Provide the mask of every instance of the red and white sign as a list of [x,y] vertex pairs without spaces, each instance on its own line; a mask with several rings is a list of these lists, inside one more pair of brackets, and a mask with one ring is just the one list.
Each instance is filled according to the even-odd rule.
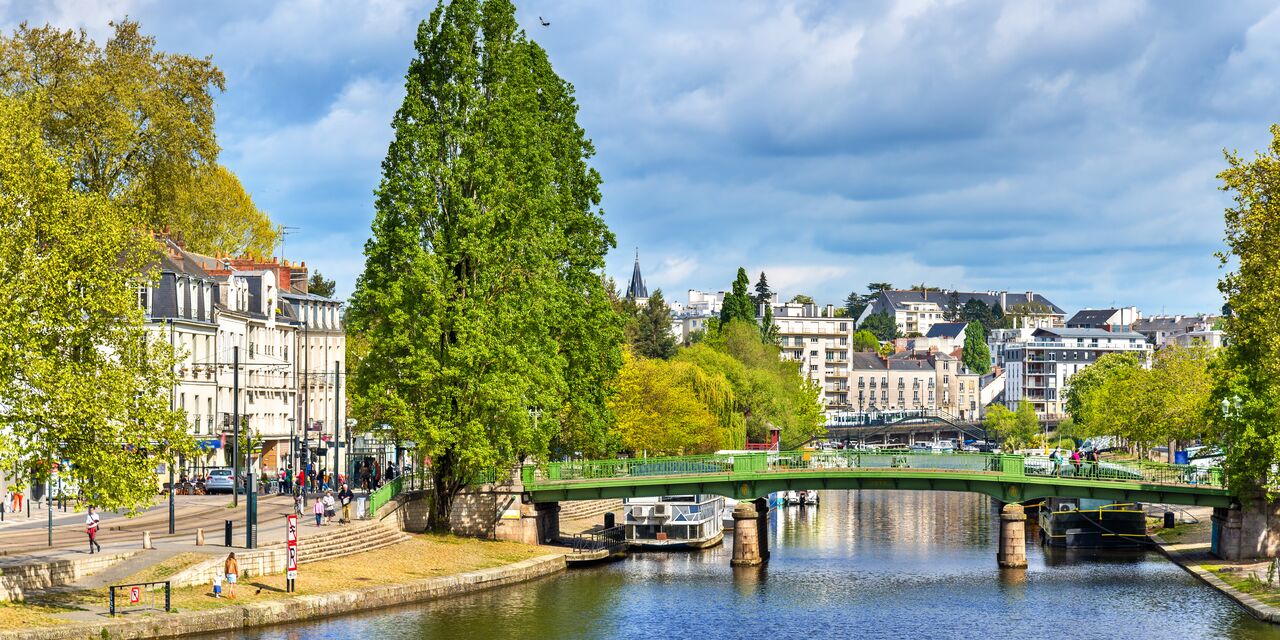
[[130,592],[129,599],[131,604],[137,604],[140,602],[141,594],[141,590],[140,586],[130,586]]
[[286,543],[287,547],[286,568],[286,578],[293,581],[297,576],[297,545],[298,541],[297,532],[297,514],[290,514],[286,516]]

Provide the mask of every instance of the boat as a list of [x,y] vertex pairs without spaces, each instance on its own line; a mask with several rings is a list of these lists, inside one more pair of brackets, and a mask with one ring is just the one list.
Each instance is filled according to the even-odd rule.
[[720,544],[723,539],[723,526],[722,521],[725,499],[720,496],[708,494],[687,495],[624,499],[624,536],[630,548],[645,549],[697,549],[711,547]]
[[801,505],[808,505],[817,506],[819,501],[818,492],[815,490],[803,490],[798,492],[799,494],[799,500]]
[[1136,548],[1144,545],[1147,541],[1145,510],[1137,503],[1110,503],[1104,500],[1082,499],[1048,498],[1039,514],[1040,538],[1045,545],[1056,547],[1081,548]]
[[731,530],[735,528],[734,520],[732,516],[733,511],[739,501],[731,498],[724,498],[724,504],[721,513],[722,530]]
[[784,493],[784,499],[787,506],[792,506],[801,504],[800,493],[793,490],[789,490]]

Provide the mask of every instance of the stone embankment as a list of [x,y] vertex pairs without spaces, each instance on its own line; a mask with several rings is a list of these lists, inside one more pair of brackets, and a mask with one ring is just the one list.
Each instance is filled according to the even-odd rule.
[[373,609],[414,603],[528,581],[563,571],[566,565],[563,554],[552,554],[529,559],[505,566],[410,582],[316,595],[299,596],[257,603],[206,610],[168,614],[138,615],[121,618],[62,626],[0,632],[0,640],[67,640],[94,637],[127,639],[180,637],[204,633],[235,631],[253,627],[309,621],[322,617],[369,611]]

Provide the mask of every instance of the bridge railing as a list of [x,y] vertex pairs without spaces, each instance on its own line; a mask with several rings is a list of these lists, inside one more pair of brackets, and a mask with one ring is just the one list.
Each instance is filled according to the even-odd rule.
[[1067,459],[1056,465],[1049,457],[971,452],[939,453],[918,453],[905,450],[875,450],[803,451],[755,452],[679,457],[558,462],[525,467],[521,472],[525,483],[673,476],[726,474],[734,472],[797,471],[853,469],[905,469],[1000,473],[1006,476],[1038,476],[1155,484],[1196,485],[1223,487],[1223,477],[1220,469],[1148,462],[1083,462],[1078,470]]

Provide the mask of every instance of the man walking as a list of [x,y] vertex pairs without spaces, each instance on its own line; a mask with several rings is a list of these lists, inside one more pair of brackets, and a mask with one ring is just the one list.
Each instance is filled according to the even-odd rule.
[[93,506],[89,506],[86,518],[86,525],[89,542],[89,549],[90,554],[95,553],[95,546],[97,552],[101,552],[100,544],[95,540],[100,526],[100,519]]
[[354,498],[353,493],[344,482],[338,495],[339,500],[342,507],[342,515],[340,520],[340,524],[346,524],[351,522],[351,504]]

